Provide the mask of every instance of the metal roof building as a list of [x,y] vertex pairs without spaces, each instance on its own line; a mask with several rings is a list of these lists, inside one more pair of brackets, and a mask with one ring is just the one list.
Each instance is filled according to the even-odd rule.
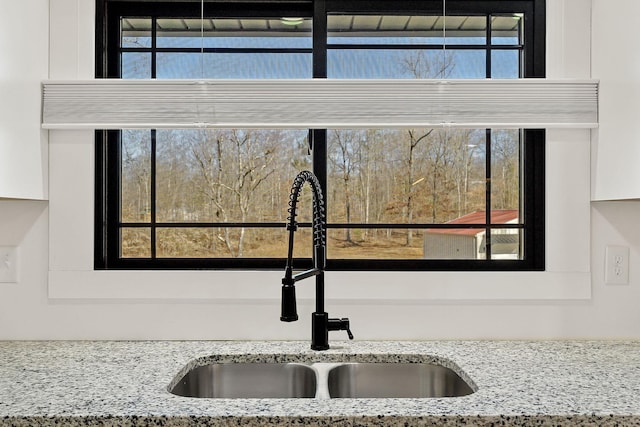
[[[429,259],[484,259],[486,255],[486,228],[455,228],[453,229],[426,229],[424,235],[424,258]],[[492,259],[518,259],[520,255],[520,230],[510,228],[492,230]],[[519,210],[491,210],[491,224],[514,224],[518,222]],[[447,222],[447,224],[456,224],[465,225],[486,223],[486,211],[479,210]]]

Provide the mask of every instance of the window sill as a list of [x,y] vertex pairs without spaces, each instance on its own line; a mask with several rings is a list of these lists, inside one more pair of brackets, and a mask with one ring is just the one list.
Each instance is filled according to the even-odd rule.
[[[501,301],[534,300],[542,301],[565,300],[589,300],[591,296],[591,274],[586,272],[355,272],[327,272],[326,297],[330,300],[356,304],[394,302],[465,301]],[[277,271],[49,271],[49,298],[75,300],[131,300],[144,301],[167,300],[180,301],[199,300],[215,302],[242,301],[275,302],[279,300],[282,272]],[[299,299],[314,299],[313,280],[297,284]]]

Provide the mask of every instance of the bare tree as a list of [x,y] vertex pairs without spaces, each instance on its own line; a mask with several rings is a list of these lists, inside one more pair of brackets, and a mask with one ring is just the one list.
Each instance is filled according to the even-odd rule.
[[[440,54],[429,57],[427,51],[419,50],[404,57],[401,64],[402,69],[411,77],[419,79],[432,78],[444,78],[448,77],[454,67],[454,55],[450,52],[444,51]],[[416,182],[413,170],[415,161],[414,158],[418,145],[432,134],[433,129],[419,131],[415,129],[408,129],[409,147],[407,161],[407,175],[405,191],[406,197],[406,209],[405,216],[408,223],[412,223],[414,214],[413,197],[413,188]],[[411,246],[413,242],[413,233],[411,229],[407,230],[406,245]],[[431,217],[436,217],[434,213]]]
[[455,151],[451,139],[451,133],[445,129],[434,133],[434,138],[431,139],[426,155],[431,170],[430,177],[430,202],[431,208],[430,221],[434,223],[439,222],[447,218],[451,209],[448,199],[451,192],[452,180],[450,176],[452,171],[452,166],[455,162],[452,159]]
[[[215,222],[246,222],[253,207],[252,202],[257,190],[276,169],[274,165],[277,151],[277,137],[271,132],[262,132],[251,130],[213,130],[203,131],[199,140],[192,142],[191,153],[199,172],[199,188],[208,198]],[[244,253],[245,227],[220,227],[217,237],[224,245],[231,256],[242,257]]]
[[193,136],[194,131],[176,130],[156,130],[156,205],[158,221],[195,221],[202,220],[202,214],[198,208],[201,197],[198,193],[192,191],[193,171],[189,170],[188,154],[185,148],[185,140]]
[[[406,169],[407,176],[405,189],[406,199],[406,212],[405,210],[406,223],[411,224],[414,218],[414,198],[413,194],[415,185],[419,183],[422,180],[417,180],[414,171],[415,154],[418,146],[421,142],[425,140],[433,133],[433,129],[422,131],[419,136],[414,129],[408,129],[409,142],[409,146]],[[411,229],[407,229],[406,245],[411,246],[413,242],[413,233]]]
[[[453,154],[452,172],[455,183],[456,199],[456,216],[459,217],[468,213],[470,204],[469,195],[473,173],[475,158],[475,153],[480,149],[479,142],[474,140],[474,131],[466,129],[452,131],[450,134],[450,143]],[[484,173],[481,178],[484,179]]]
[[520,145],[519,130],[494,130],[492,133],[492,194],[493,192],[492,203],[494,208],[503,209],[517,209],[519,205],[519,147]]
[[453,70],[455,65],[455,53],[450,51],[440,51],[435,53],[431,51],[432,55],[428,55],[429,51],[421,50],[416,51],[412,51],[401,59],[400,66],[401,75],[406,75],[411,78],[424,79],[448,78]]
[[150,155],[151,147],[148,131],[123,131],[122,156],[122,166],[121,217],[126,220],[135,221],[141,221],[148,220],[151,208],[150,184],[151,180]]
[[[338,175],[341,182],[342,196],[344,202],[345,216],[346,223],[352,223],[352,191],[351,191],[353,175],[359,174],[358,165],[359,158],[361,160],[363,147],[367,143],[363,140],[364,136],[361,131],[353,130],[334,130],[331,134],[329,145],[330,154],[329,158],[332,165]],[[350,244],[354,244],[350,228],[345,228],[345,241]]]
[[[372,220],[372,216],[378,222],[382,214],[382,207],[390,197],[389,193],[385,194],[382,177],[389,172],[383,168],[385,157],[384,153],[385,143],[385,137],[391,133],[376,129],[367,129],[362,136],[363,140],[359,146],[358,155],[359,172],[357,176],[360,197],[361,203],[362,219],[364,223],[369,224]],[[362,236],[365,241],[369,235],[369,229],[364,229]]]

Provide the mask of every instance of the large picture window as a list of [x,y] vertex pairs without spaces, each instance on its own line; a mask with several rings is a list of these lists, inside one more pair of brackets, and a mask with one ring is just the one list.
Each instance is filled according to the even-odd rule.
[[[543,270],[544,262],[544,130],[452,128],[444,124],[439,128],[267,129],[147,129],[96,132],[96,269],[282,268],[286,252],[287,203],[292,179],[303,169],[313,170],[323,187],[327,205],[327,270]],[[544,1],[349,1],[171,2],[98,0],[97,77],[140,79],[468,79],[544,77]],[[302,259],[311,257],[310,210],[302,209],[295,256]]]

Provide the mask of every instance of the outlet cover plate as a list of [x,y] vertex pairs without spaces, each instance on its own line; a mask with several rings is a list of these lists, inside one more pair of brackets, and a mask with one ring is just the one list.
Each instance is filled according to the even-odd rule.
[[623,246],[615,246],[611,245],[606,247],[605,254],[605,284],[622,285],[629,284],[629,256],[630,252],[629,247]]

